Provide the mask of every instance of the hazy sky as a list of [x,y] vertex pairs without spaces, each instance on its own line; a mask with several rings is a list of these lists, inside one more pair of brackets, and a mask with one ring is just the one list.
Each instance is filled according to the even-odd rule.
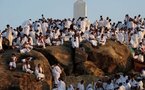
[[[41,14],[44,14],[45,17],[60,18],[60,19],[65,18],[73,17],[73,4],[75,0],[0,0],[0,30],[2,30],[5,28],[6,24],[10,24],[11,26],[15,27],[19,25],[24,21],[31,18],[33,20],[39,19],[41,16]],[[124,16],[124,15],[128,13],[129,15],[134,16],[140,14],[141,14],[144,19],[145,15],[145,0],[86,0],[88,8],[88,17],[89,17],[91,21],[95,21],[95,19],[98,19],[100,15],[103,15],[104,17],[108,16],[114,21],[123,20]]]

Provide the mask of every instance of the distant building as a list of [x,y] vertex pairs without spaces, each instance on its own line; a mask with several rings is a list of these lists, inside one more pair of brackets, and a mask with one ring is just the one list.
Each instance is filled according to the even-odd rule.
[[85,1],[83,0],[76,0],[74,4],[74,18],[77,19],[80,17],[87,17],[87,6]]

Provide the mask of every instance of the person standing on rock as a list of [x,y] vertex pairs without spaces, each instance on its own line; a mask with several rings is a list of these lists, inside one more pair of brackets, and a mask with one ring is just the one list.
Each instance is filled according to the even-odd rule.
[[6,32],[6,37],[9,41],[9,46],[12,46],[13,37],[12,32],[12,27],[9,26],[11,25],[7,25],[6,28],[2,33]]
[[54,83],[57,87],[59,80],[58,80],[60,77],[60,73],[61,75],[62,71],[58,64],[56,64],[52,66],[52,74],[54,79]]

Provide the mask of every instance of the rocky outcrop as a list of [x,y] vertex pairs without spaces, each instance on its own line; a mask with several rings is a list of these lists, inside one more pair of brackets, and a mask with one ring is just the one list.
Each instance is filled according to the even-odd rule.
[[60,63],[60,65],[64,68],[64,72],[68,75],[76,74],[77,75],[84,75],[89,74],[97,76],[99,75],[103,75],[103,73],[110,73],[121,72],[119,71],[125,72],[129,71],[132,67],[132,61],[129,59],[131,55],[130,51],[127,46],[118,42],[115,42],[111,40],[107,40],[106,46],[105,44],[104,46],[92,47],[92,46],[89,42],[85,42],[81,43],[81,48],[75,50],[70,47],[66,45],[62,46],[48,46],[47,48],[43,49],[36,48],[35,50],[36,50],[42,53],[49,61],[51,65],[56,63]]
[[64,46],[49,46],[44,49],[36,48],[34,49],[42,53],[49,61],[51,65],[56,64],[54,63],[59,63],[64,69],[65,73],[68,75],[72,74],[73,68],[73,64],[72,49],[71,48]]
[[[100,76],[104,75],[106,73],[114,73],[122,71],[122,72],[126,72],[132,68],[132,62],[130,59],[131,55],[130,51],[127,46],[114,41],[108,40],[105,46],[93,47],[92,46],[89,42],[85,42],[81,43],[81,47],[78,49],[73,49],[67,45],[59,46],[49,46],[44,49],[40,48],[36,48],[29,53],[27,54],[21,54],[19,53],[15,50],[5,50],[3,54],[2,52],[0,55],[0,76],[2,76],[2,78],[0,78],[0,90],[51,90],[52,84],[51,64],[52,65],[58,63],[61,65],[64,70],[62,75],[64,79],[67,74],[66,81],[76,80],[80,80],[84,78],[78,76],[81,75],[85,75]],[[30,74],[23,72],[21,66],[22,68],[21,58],[28,57],[26,56],[31,56],[35,59],[31,61],[32,71],[39,62],[43,67],[46,78],[44,81],[40,82],[37,81],[35,76],[34,74]],[[10,71],[8,68],[9,60],[11,56],[12,53],[16,53],[19,60],[17,63],[17,69],[14,71]],[[74,78],[73,80],[71,76],[68,75],[77,75],[78,77],[79,78],[72,77]]]
[[75,69],[74,67],[75,71],[74,69],[75,74],[82,75],[87,75],[102,76],[104,74],[102,70],[98,68],[97,67],[93,62],[87,60],[88,58],[88,54],[86,53],[84,48],[83,47],[75,49],[75,54],[74,63]]
[[[0,57],[0,77],[1,75],[0,82],[0,90],[52,90],[50,89],[52,86],[52,81],[51,68],[49,64],[47,59],[40,53],[36,51],[33,50],[33,51],[26,55],[22,55],[16,51],[14,50],[7,50],[9,51],[5,51],[5,53],[1,54]],[[34,70],[35,64],[36,66],[39,62],[43,67],[42,68],[44,69],[44,73],[46,77],[44,81],[41,82],[36,80],[36,78],[34,74],[30,74],[23,72],[21,66],[22,68],[22,65],[20,59],[18,60],[17,65],[17,69],[14,71],[10,71],[8,68],[9,61],[12,53],[15,53],[16,54],[18,58],[29,56],[31,56],[35,58],[31,63],[32,67],[32,70]]]
[[122,44],[118,43],[120,42],[115,42],[111,40],[108,40],[106,44],[107,45],[101,46],[100,46],[97,48],[93,48],[90,43],[87,42],[82,44],[82,45],[85,49],[88,54],[88,60],[92,61],[97,67],[105,72],[110,73],[122,71],[125,72],[131,69],[132,67],[132,61],[131,61],[128,59],[132,56],[131,55],[130,51],[126,45]]

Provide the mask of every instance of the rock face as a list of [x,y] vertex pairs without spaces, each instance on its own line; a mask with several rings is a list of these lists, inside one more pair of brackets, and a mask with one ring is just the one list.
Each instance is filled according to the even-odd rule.
[[39,49],[37,48],[36,50],[42,53],[49,61],[51,65],[55,63],[60,63],[63,68],[64,68],[64,73],[65,71],[66,75],[73,75],[71,74],[80,75],[90,75],[100,76],[104,74],[105,73],[112,73],[119,72],[121,71],[126,72],[132,68],[132,61],[129,60],[129,59],[131,55],[130,51],[127,46],[119,43],[120,42],[116,42],[109,40],[108,40],[106,45],[97,47],[99,48],[92,47],[92,45],[88,42],[84,42],[81,44],[81,48],[73,50],[73,49],[66,45],[62,46],[50,46],[45,49]]
[[[108,40],[105,46],[93,47],[92,46],[89,42],[84,42],[81,44],[81,48],[77,49],[73,49],[70,47],[66,45],[62,46],[49,46],[44,49],[40,48],[36,48],[26,55],[23,55],[19,53],[15,50],[5,50],[5,52],[0,54],[0,77],[1,75],[0,82],[0,90],[51,90],[52,84],[52,80],[51,67],[50,65],[57,63],[59,63],[64,69],[62,76],[69,75],[86,75],[101,76],[105,74],[103,73],[114,73],[119,72],[121,71],[126,72],[132,68],[132,61],[129,59],[131,56],[130,50],[126,47],[128,46],[123,45],[118,42],[113,42],[115,41]],[[21,58],[28,57],[26,56],[31,56],[35,59],[30,62],[31,65],[33,71],[35,67],[39,62],[43,67],[46,78],[44,81],[40,82],[37,81],[35,75],[33,74],[29,74],[22,71],[22,67]],[[9,61],[12,53],[16,53],[16,54],[19,59],[17,63],[17,69],[14,71],[10,71],[8,68]],[[67,79],[66,77],[66,81],[68,81]]]
[[37,49],[39,48],[35,49],[40,52],[45,55],[45,56],[49,61],[51,65],[55,64],[56,63],[61,63],[59,64],[63,67],[66,74],[69,75],[72,73],[73,69],[73,60],[71,59],[73,59],[72,55],[72,51],[71,48],[64,46],[48,46],[50,47],[46,47],[45,49]]
[[87,58],[88,60],[88,54],[86,53],[84,48],[79,48],[75,49],[74,67],[75,67],[74,70],[75,68],[74,72],[77,74],[82,75],[87,75],[85,74],[89,75],[100,76],[104,74],[102,70],[98,68],[97,67],[92,61],[88,61]]
[[41,82],[37,81],[35,76],[34,74],[30,74],[23,72],[21,68],[22,66],[20,59],[17,63],[17,69],[14,71],[10,71],[8,68],[9,60],[11,56],[12,53],[17,53],[15,54],[19,57],[18,58],[27,56],[27,55],[22,55],[16,51],[12,50],[7,50],[9,51],[5,51],[5,53],[1,54],[0,57],[0,76],[3,76],[0,79],[0,90],[51,90],[52,84],[52,77],[50,69],[51,71],[51,69],[47,59],[40,53],[36,51],[33,51],[29,53],[28,56],[30,56],[34,57],[35,59],[31,62],[32,68],[33,71],[36,64],[37,65],[39,63],[43,66],[42,68],[44,69],[44,73],[46,77],[46,79],[45,80]]
[[86,51],[88,54],[88,60],[93,62],[97,67],[105,72],[110,73],[122,71],[125,72],[129,70],[130,70],[132,62],[130,61],[129,60],[129,59],[131,55],[130,51],[127,47],[127,46],[124,45],[119,43],[120,42],[116,42],[109,40],[108,40],[106,44],[107,45],[101,46],[98,47],[100,48],[93,48],[90,43],[86,42],[88,43],[83,43],[83,45],[82,45],[86,50]]

